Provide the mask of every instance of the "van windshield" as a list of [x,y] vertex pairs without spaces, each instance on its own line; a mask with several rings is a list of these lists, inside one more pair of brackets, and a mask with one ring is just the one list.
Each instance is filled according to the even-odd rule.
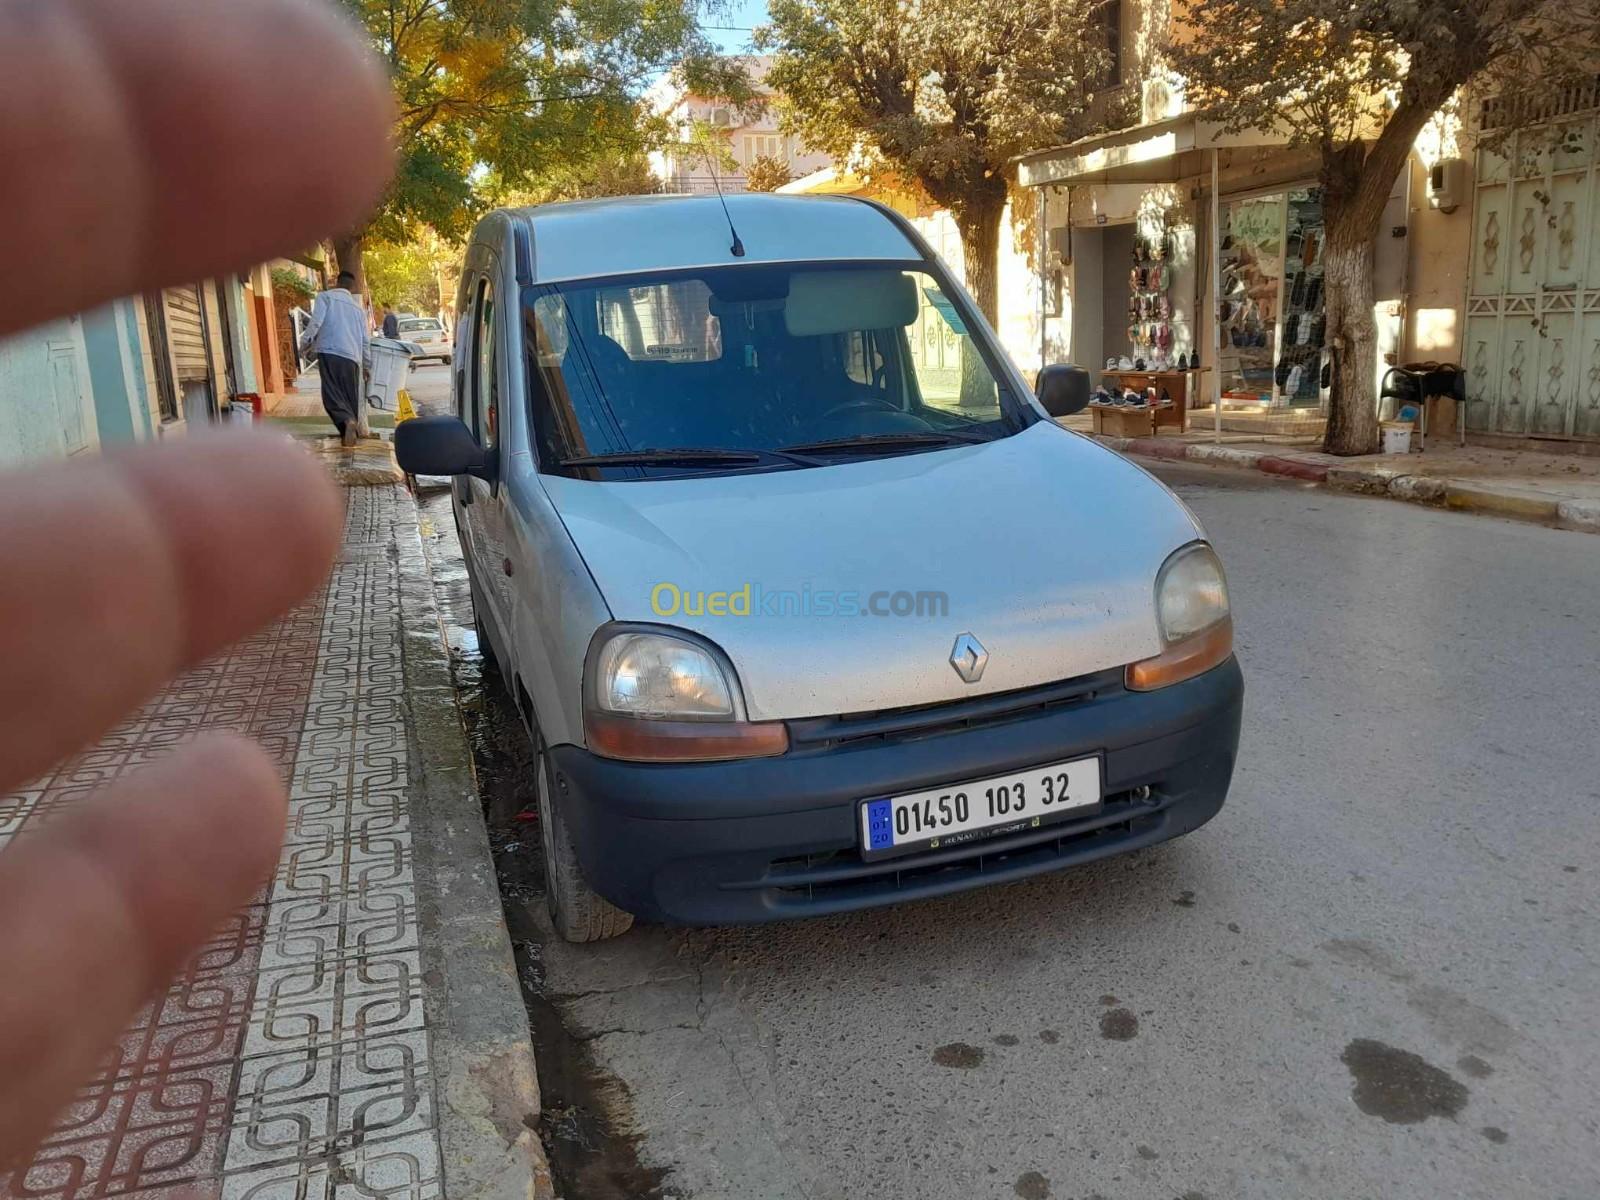
[[542,470],[619,479],[810,466],[884,455],[930,451],[1008,436],[1035,418],[996,377],[950,296],[931,272],[901,265],[834,268],[785,264],[737,266],[527,289],[523,307],[534,428]]

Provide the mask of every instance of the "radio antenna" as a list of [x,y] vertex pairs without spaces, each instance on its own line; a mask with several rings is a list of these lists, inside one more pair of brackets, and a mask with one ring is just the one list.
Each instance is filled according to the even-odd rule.
[[703,148],[707,163],[722,210],[727,221],[732,239],[730,253],[735,257],[745,257],[745,249],[732,220],[720,182],[716,166],[711,153],[711,149],[708,145]]

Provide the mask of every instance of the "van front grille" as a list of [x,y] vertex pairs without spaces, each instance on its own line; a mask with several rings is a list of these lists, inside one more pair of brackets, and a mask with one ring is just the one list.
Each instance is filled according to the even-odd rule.
[[996,873],[1027,865],[1042,865],[1053,859],[1073,860],[1115,852],[1119,843],[1135,841],[1160,826],[1175,797],[1143,787],[1108,796],[1102,810],[1092,816],[1022,833],[969,844],[951,850],[926,852],[888,861],[864,862],[857,848],[773,859],[761,878],[723,883],[724,890],[768,892],[777,902],[802,906],[825,899],[879,896],[917,887],[937,880]]
[[1123,688],[1124,672],[1120,667],[1070,679],[1019,690],[968,699],[882,711],[801,719],[788,722],[792,754],[866,744],[908,741],[1009,722],[1084,703]]

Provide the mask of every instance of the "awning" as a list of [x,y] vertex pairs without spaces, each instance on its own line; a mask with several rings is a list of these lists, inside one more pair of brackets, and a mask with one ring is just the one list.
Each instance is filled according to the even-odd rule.
[[1019,182],[1024,186],[1083,183],[1165,183],[1210,173],[1212,149],[1218,150],[1221,170],[1244,166],[1281,151],[1289,139],[1281,133],[1249,130],[1231,134],[1219,125],[1190,113],[1081,140],[1070,145],[1024,155],[1016,160]]

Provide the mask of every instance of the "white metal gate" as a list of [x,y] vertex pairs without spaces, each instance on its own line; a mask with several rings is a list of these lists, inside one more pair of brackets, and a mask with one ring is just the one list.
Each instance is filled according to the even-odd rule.
[[[1574,88],[1551,103],[1551,121],[1513,133],[1499,149],[1482,148],[1478,153],[1472,254],[1464,346],[1468,429],[1502,434],[1559,438],[1600,439],[1600,111],[1600,85]],[[1492,128],[1495,108],[1486,107],[1486,125]]]

